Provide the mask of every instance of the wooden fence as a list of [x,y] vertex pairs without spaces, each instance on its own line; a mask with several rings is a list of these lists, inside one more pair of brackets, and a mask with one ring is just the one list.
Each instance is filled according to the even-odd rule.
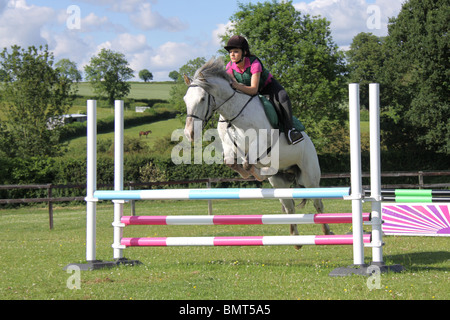
[[[70,185],[38,184],[30,184],[28,185],[0,185],[0,190],[27,189],[42,189],[47,190],[47,197],[41,198],[2,199],[0,199],[0,205],[11,204],[48,203],[49,211],[49,227],[53,230],[53,202],[62,202],[83,201],[85,196],[75,197],[52,197],[53,189],[86,189],[86,184]],[[450,176],[450,171],[428,172],[419,171],[417,172],[385,172],[381,174],[382,178],[385,177],[397,178],[402,177],[418,177],[418,184],[387,184],[381,186],[385,189],[396,188],[450,188],[450,183],[424,183],[424,177],[429,177]],[[163,186],[172,185],[201,184],[205,184],[207,188],[211,188],[213,184],[229,182],[255,182],[255,179],[223,178],[210,178],[206,179],[156,182],[128,182],[124,183],[124,188],[135,189],[143,187]],[[350,173],[331,173],[322,175],[322,179],[343,179],[350,178]],[[113,184],[99,184],[97,189],[108,188],[112,188]],[[212,202],[208,200],[208,211],[212,215]],[[370,173],[363,173],[361,177],[365,178],[370,177]],[[134,214],[134,203],[132,200],[131,205],[132,216]],[[363,186],[364,189],[370,186]]]

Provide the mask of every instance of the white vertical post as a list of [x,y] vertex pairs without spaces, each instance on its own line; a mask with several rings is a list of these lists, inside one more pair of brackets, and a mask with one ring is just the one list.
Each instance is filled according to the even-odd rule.
[[353,84],[349,84],[349,115],[350,137],[351,186],[352,212],[353,245],[353,251],[354,265],[364,266],[364,248],[363,239],[362,216],[362,181],[361,158],[360,120],[359,84],[351,83]]
[[[116,99],[115,104],[115,137],[114,148],[115,152],[114,163],[114,190],[119,191],[123,190],[123,164],[124,160],[123,156],[124,134],[124,102]],[[123,248],[121,245],[121,239],[123,235],[123,226],[121,223],[121,219],[123,215],[124,200],[113,200],[114,206],[114,220],[113,224],[114,230],[114,241],[113,245],[114,253],[114,259],[119,259],[123,258]]]
[[88,100],[87,103],[87,191],[86,200],[87,204],[86,221],[86,261],[96,261],[96,201],[93,196],[97,186],[97,132],[96,109],[96,100]]
[[382,240],[381,199],[381,167],[380,136],[380,115],[379,84],[374,83],[369,85],[369,102],[370,124],[370,164],[371,186],[372,210],[372,263],[380,265],[385,264],[383,263]]

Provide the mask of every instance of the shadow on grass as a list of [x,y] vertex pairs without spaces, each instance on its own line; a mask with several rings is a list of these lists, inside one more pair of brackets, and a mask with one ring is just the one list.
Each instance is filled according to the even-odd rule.
[[[426,251],[422,252],[417,252],[394,255],[387,255],[386,259],[395,263],[396,264],[401,264],[407,269],[412,271],[417,270],[427,270],[446,271],[450,271],[450,252],[444,251],[437,251],[431,252]],[[437,264],[443,264],[446,263],[446,265],[439,265]]]

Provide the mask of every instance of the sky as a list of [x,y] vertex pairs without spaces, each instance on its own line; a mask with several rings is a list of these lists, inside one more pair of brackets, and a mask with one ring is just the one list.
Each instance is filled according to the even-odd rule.
[[[23,47],[48,44],[49,50],[53,52],[56,61],[66,57],[75,62],[81,72],[90,59],[104,48],[123,53],[137,77],[139,70],[147,69],[154,75],[154,81],[169,81],[168,73],[177,70],[190,60],[199,57],[211,58],[218,55],[218,50],[222,48],[218,35],[223,34],[230,25],[230,17],[239,10],[239,4],[255,3],[264,1],[233,0],[37,0],[0,0],[0,48],[9,47],[16,44]],[[354,36],[361,32],[370,32],[378,36],[386,36],[388,18],[397,16],[404,0],[293,0],[293,6],[303,14],[325,17],[330,21],[333,40],[344,50],[348,49]]]

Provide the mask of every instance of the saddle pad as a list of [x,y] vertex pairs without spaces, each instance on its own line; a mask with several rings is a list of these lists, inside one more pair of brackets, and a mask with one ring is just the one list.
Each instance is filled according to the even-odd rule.
[[[259,95],[259,97],[263,105],[265,113],[270,123],[274,129],[280,129],[280,131],[284,131],[282,127],[279,123],[277,112],[276,112],[274,107],[270,101],[265,97],[261,95]],[[299,131],[305,131],[305,128],[301,121],[299,120],[294,116],[293,117],[293,124],[295,128]]]

